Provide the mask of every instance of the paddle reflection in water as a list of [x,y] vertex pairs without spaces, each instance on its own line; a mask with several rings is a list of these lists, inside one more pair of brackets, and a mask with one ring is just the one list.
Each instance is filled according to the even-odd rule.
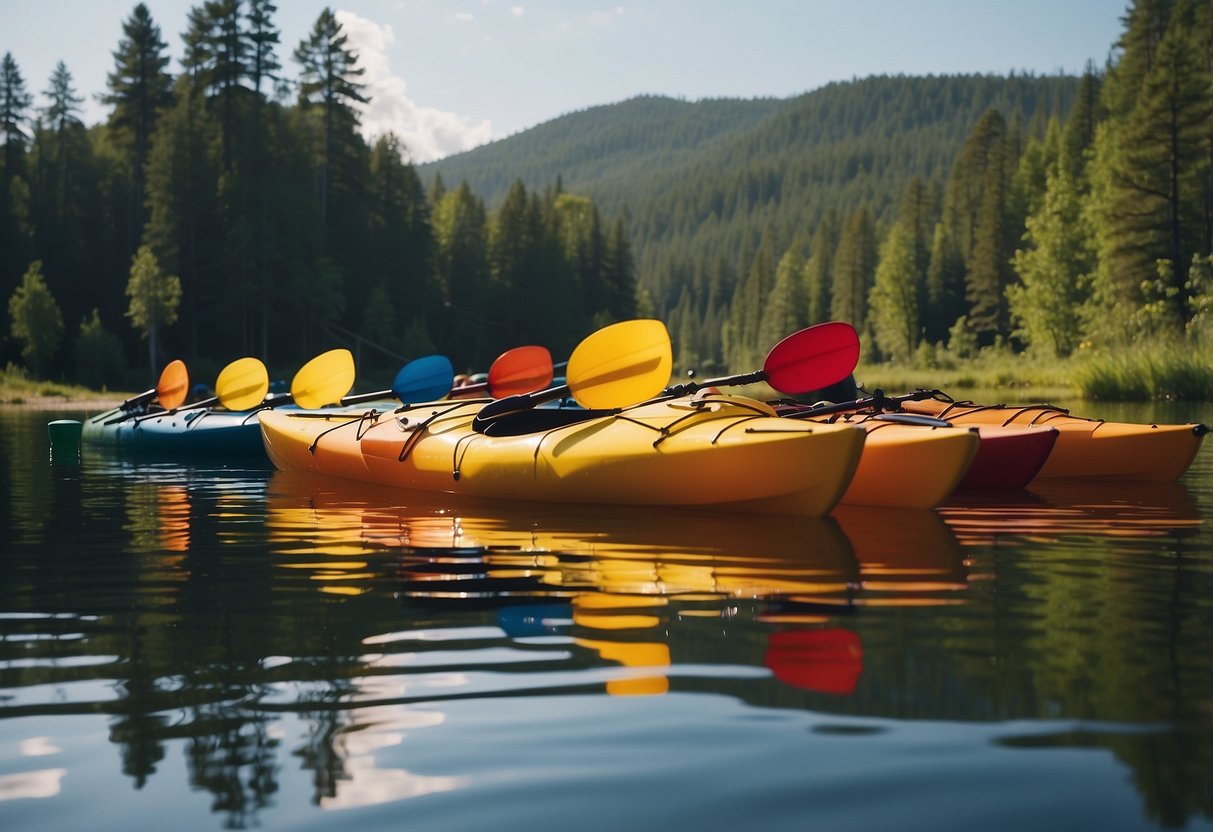
[[[803,661],[814,654],[812,629],[838,628],[833,619],[864,605],[955,604],[968,582],[957,539],[935,513],[923,511],[850,508],[833,518],[756,517],[705,512],[506,504],[371,487],[283,471],[271,479],[268,527],[280,553],[323,555],[292,562],[291,567],[310,567],[326,591],[357,591],[364,562],[356,558],[378,547],[400,547],[398,597],[407,608],[465,612],[495,608],[500,631],[531,650],[584,653],[595,665],[631,671],[605,681],[610,693],[657,693],[669,690],[670,667],[701,662],[712,646],[681,634],[706,618],[727,625],[742,618],[773,628],[809,628],[807,637],[787,636],[770,655]],[[857,635],[832,642],[843,647],[820,657],[823,663],[843,661],[850,684],[831,683],[819,689],[834,693],[853,688],[863,658]],[[803,673],[775,673],[782,680],[809,678]]]

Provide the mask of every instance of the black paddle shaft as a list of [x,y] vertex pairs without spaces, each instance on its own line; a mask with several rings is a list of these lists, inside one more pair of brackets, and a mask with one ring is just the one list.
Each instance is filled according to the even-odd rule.
[[882,389],[877,388],[872,395],[846,402],[810,407],[795,414],[796,417],[810,418],[869,407],[878,412],[897,410],[904,401],[920,401],[940,396],[942,391],[936,390],[918,389],[913,392],[896,396],[886,396]]
[[692,394],[708,387],[735,386],[763,382],[767,380],[768,376],[764,369],[750,373],[705,380],[697,382],[688,382],[667,387],[663,392],[664,395],[675,396],[682,396]]

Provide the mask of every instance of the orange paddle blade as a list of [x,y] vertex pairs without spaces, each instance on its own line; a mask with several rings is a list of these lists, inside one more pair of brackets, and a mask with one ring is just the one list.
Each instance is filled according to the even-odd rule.
[[549,350],[541,346],[522,346],[508,350],[496,359],[490,368],[488,380],[488,388],[491,395],[496,398],[538,391],[548,387],[553,378],[553,363]]
[[189,378],[187,369],[183,361],[176,359],[167,364],[162,372],[156,388],[157,400],[163,409],[170,410],[178,408],[184,403],[189,389]]

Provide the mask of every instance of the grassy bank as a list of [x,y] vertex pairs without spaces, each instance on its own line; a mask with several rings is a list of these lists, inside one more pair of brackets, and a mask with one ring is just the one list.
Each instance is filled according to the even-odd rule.
[[1005,349],[987,349],[970,358],[957,358],[944,351],[920,353],[913,362],[899,363],[861,364],[854,375],[869,391],[879,387],[888,392],[909,390],[917,387],[938,388],[957,398],[1026,402],[1083,399],[1109,401],[1139,401],[1166,400],[1213,401],[1213,354],[1184,339],[1174,342],[1141,344],[1117,350],[1081,351],[1066,359],[1043,359]]
[[24,369],[10,364],[0,372],[0,404],[13,405],[39,404],[43,405],[59,403],[64,404],[79,402],[120,401],[132,394],[124,392],[111,392],[103,389],[99,391],[78,385],[32,379]]

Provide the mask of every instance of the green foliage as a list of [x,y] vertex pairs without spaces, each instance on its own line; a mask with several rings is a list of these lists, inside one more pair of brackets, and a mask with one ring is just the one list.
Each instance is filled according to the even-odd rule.
[[870,294],[871,326],[878,346],[883,354],[895,360],[904,360],[913,355],[918,343],[920,331],[918,300],[923,281],[917,266],[911,240],[903,226],[899,224],[893,228],[882,246],[874,284]]
[[999,337],[1009,334],[1005,290],[1010,281],[1008,264],[1014,221],[1008,212],[1009,182],[1007,129],[1002,114],[992,108],[976,125],[961,156],[964,163],[954,176],[952,184],[960,183],[957,199],[963,199],[964,224],[956,232],[957,239],[972,241],[967,250],[961,245],[966,261],[965,296],[970,308],[967,314],[970,328],[978,337],[980,343],[989,344]]
[[1194,257],[1185,287],[1188,297],[1190,316],[1187,327],[1187,333],[1194,343],[1206,349],[1213,348],[1213,256],[1206,257]]
[[963,316],[955,321],[948,331],[948,351],[959,358],[968,358],[976,355],[978,351],[978,340],[975,334],[969,327],[967,318]]
[[104,328],[98,310],[94,308],[90,317],[83,320],[73,347],[75,375],[78,381],[91,388],[116,388],[124,381],[126,365],[121,342],[118,337]]
[[36,377],[40,376],[49,369],[50,363],[59,347],[63,332],[63,322],[60,310],[43,277],[41,261],[34,261],[28,268],[23,278],[21,286],[10,296],[8,304],[12,337],[22,344],[21,354]]
[[1082,336],[1080,311],[1087,299],[1087,283],[1094,257],[1092,235],[1085,224],[1078,192],[1068,171],[1060,167],[1049,179],[1043,202],[1037,211],[1027,219],[1024,247],[1017,250],[1013,261],[1022,283],[1008,287],[1007,292],[1011,313],[1018,326],[1015,334],[1033,349],[1049,356],[1068,356],[1078,345]]
[[1170,338],[1104,354],[1091,359],[1076,373],[1075,381],[1082,395],[1088,398],[1104,400],[1188,400],[1207,401],[1213,399],[1213,359],[1208,351],[1194,349],[1191,341],[1185,338]]
[[757,343],[773,346],[789,334],[805,327],[808,322],[807,314],[808,306],[803,274],[804,261],[798,251],[791,249],[780,259],[776,270],[775,281],[763,308]]
[[145,245],[140,247],[132,261],[126,293],[130,301],[127,314],[133,325],[148,340],[150,365],[154,369],[158,364],[157,336],[160,330],[175,323],[182,292],[180,279],[175,275],[168,275],[163,272],[150,247]]
[[[1105,343],[1142,333],[1139,325],[1153,326],[1160,312],[1170,319],[1170,328],[1182,326],[1185,314],[1182,267],[1196,253],[1208,251],[1206,177],[1209,169],[1208,126],[1213,107],[1209,75],[1197,40],[1181,3],[1163,27],[1145,17],[1160,12],[1159,7],[1145,3],[1135,8],[1126,37],[1127,50],[1105,88],[1111,100],[1109,110],[1119,115],[1098,128],[1093,159],[1094,207],[1100,246],[1094,300],[1107,324],[1098,334]],[[1169,263],[1167,286],[1159,286],[1161,260]],[[1135,314],[1139,306],[1159,303],[1145,319]]]
[[0,130],[4,143],[4,170],[7,178],[15,176],[20,172],[20,161],[26,149],[29,135],[25,125],[28,119],[28,112],[33,103],[33,97],[28,92],[18,66],[11,53],[6,52],[0,64]]
[[867,321],[867,298],[876,270],[877,242],[871,213],[866,203],[849,217],[845,225],[835,254],[832,268],[833,280],[831,295],[831,315],[833,319],[850,322],[857,330],[862,331]]

